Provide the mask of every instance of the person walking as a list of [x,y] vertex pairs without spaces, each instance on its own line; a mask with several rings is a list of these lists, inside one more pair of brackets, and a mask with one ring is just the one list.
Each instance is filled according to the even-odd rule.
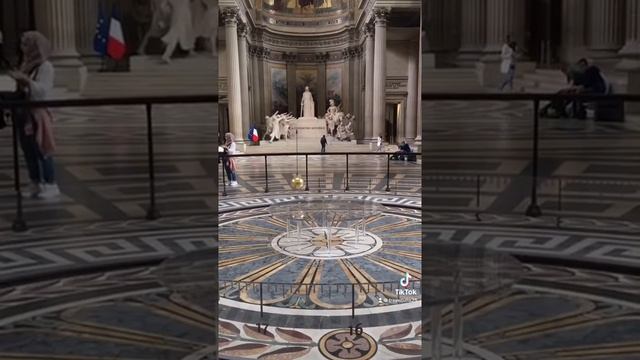
[[[20,142],[25,158],[31,183],[27,196],[34,198],[53,198],[59,196],[60,192],[55,180],[53,152],[56,151],[53,130],[53,117],[48,108],[34,108],[21,110],[16,119],[18,127]],[[52,63],[48,60],[51,52],[51,45],[48,39],[36,31],[28,31],[22,35],[20,49],[23,55],[19,71],[9,72],[16,81],[19,89],[30,101],[43,101],[49,98],[53,88],[55,72]]]
[[227,175],[230,185],[234,187],[238,186],[236,173],[237,167],[236,159],[228,156],[229,155],[234,155],[236,152],[236,145],[234,135],[231,133],[225,133],[225,143],[223,147],[225,155],[224,164]]
[[325,135],[322,135],[322,136],[320,140],[321,148],[321,153],[325,153],[326,152],[326,148],[327,142]]
[[376,151],[378,152],[382,152],[383,150],[383,144],[382,137],[380,134],[377,138],[377,147]]
[[510,91],[513,91],[513,83],[515,78],[516,72],[516,68],[517,46],[515,42],[511,40],[508,35],[506,42],[502,45],[501,56],[502,60],[500,68],[501,72],[505,76],[503,81],[499,89],[502,92],[508,84]]

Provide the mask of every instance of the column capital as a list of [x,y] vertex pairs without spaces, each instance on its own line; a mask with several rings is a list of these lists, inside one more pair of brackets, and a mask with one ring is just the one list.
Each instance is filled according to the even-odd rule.
[[373,37],[375,33],[375,23],[372,21],[368,21],[364,26],[362,30],[363,35],[366,37]]
[[238,36],[241,37],[247,37],[248,33],[248,28],[244,23],[240,22],[238,22],[237,28]]
[[222,8],[221,14],[225,25],[234,25],[238,23],[238,20],[239,8],[235,7],[228,7],[223,9]]
[[375,24],[378,25],[386,26],[387,22],[388,22],[390,13],[389,9],[385,8],[375,8],[373,11],[373,15],[375,19]]

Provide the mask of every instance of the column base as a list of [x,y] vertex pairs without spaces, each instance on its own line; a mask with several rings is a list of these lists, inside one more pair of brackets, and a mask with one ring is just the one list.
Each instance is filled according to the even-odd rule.
[[87,69],[84,65],[76,66],[54,65],[55,69],[55,77],[54,86],[64,87],[70,91],[79,93],[83,91],[87,81],[88,73]]
[[103,60],[99,56],[95,55],[85,55],[81,56],[81,61],[84,65],[87,68],[88,72],[97,72],[101,69],[103,64]]

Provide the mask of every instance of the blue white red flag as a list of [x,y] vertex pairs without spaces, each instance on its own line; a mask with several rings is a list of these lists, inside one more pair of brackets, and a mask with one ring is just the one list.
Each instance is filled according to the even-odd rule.
[[122,60],[126,53],[126,45],[123,32],[122,25],[120,18],[114,5],[110,22],[109,29],[109,35],[107,45],[107,52],[110,57],[115,60]]
[[259,140],[257,129],[254,128],[256,127],[252,127],[249,131],[248,135],[247,136],[248,140],[252,141],[253,142],[258,142]]

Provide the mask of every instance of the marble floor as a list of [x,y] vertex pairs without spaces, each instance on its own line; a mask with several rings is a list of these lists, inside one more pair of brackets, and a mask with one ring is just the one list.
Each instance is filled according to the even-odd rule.
[[[306,317],[301,307],[297,317],[265,311],[266,322],[254,304],[239,312],[232,302],[220,302],[220,324],[216,323],[217,308],[205,305],[170,289],[156,273],[166,259],[216,247],[239,231],[253,228],[256,233],[277,225],[265,220],[267,206],[297,199],[288,182],[297,173],[306,178],[303,157],[296,172],[294,156],[280,162],[269,160],[269,193],[265,193],[264,158],[239,160],[239,187],[226,188],[227,195],[214,200],[223,190],[215,159],[215,106],[202,105],[185,108],[167,106],[158,109],[156,133],[159,221],[144,221],[147,199],[144,108],[63,109],[57,112],[59,146],[57,169],[63,197],[59,202],[25,201],[25,216],[30,229],[20,235],[9,230],[14,215],[9,132],[0,132],[0,359],[206,359],[218,354],[214,342],[218,339],[222,358],[318,358],[322,356],[383,359],[418,358],[428,349],[420,341],[430,330],[429,312],[407,309],[376,314],[366,308],[354,315],[364,330],[357,338],[350,334],[351,314],[334,319],[339,326]],[[529,199],[531,108],[526,103],[473,102],[424,103],[423,159],[419,163],[391,162],[388,190],[385,158],[358,156],[349,159],[349,188],[346,192],[346,159],[336,156],[309,158],[309,193],[315,196],[339,196],[373,200],[385,205],[389,221],[422,219],[422,242],[459,243],[482,246],[514,255],[523,262],[524,276],[514,287],[464,301],[464,348],[469,359],[553,359],[628,360],[640,357],[637,341],[640,279],[635,274],[640,266],[637,167],[638,121],[632,117],[625,123],[600,124],[575,121],[544,120],[542,124],[540,197],[544,216],[532,219],[523,215]],[[231,233],[216,242],[217,220],[230,225]],[[451,336],[451,308],[446,308],[443,317],[444,337]],[[377,225],[390,233],[409,232],[382,221]],[[347,339],[355,340],[358,348],[341,349]],[[377,265],[361,262],[367,271]],[[416,255],[402,248],[408,259]]]

